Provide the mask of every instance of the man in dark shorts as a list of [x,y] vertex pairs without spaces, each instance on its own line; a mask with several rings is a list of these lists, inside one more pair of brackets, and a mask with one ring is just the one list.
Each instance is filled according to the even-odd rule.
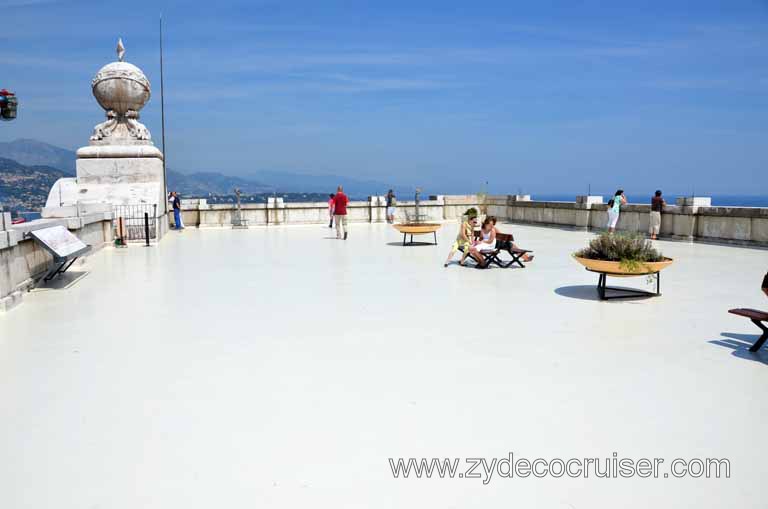
[[662,191],[657,190],[651,200],[651,208],[649,220],[649,232],[651,240],[656,240],[661,227],[661,216],[663,209],[666,205],[666,203],[662,196]]

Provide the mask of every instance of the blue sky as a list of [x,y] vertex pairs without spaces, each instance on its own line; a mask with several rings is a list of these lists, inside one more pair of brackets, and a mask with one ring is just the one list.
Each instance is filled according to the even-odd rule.
[[0,0],[3,14],[0,36],[0,85],[18,92],[21,104],[17,121],[0,124],[0,140],[31,137],[69,148],[85,145],[92,128],[104,116],[90,93],[90,79],[101,66],[115,59],[114,48],[118,35],[124,39],[127,60],[143,69],[152,83],[154,96],[141,115],[159,145],[159,68],[157,48],[158,16],[164,14],[166,34],[167,162],[172,169],[247,175],[263,170],[346,175],[449,192],[475,192],[485,185],[493,193],[584,193],[587,187],[606,193],[620,186],[635,195],[661,187],[671,193],[768,195],[768,1],[625,2],[400,1],[216,2],[141,0],[119,2]]

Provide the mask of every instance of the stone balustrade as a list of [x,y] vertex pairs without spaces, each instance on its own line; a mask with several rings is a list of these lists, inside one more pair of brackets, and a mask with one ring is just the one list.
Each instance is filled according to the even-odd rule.
[[[242,204],[241,209],[242,218],[246,220],[250,226],[266,226],[328,223],[329,218],[328,206],[326,202],[310,202],[286,203],[280,198],[270,198],[267,203],[257,204]],[[197,226],[203,228],[231,226],[236,211],[235,204],[208,204],[205,199],[184,199],[182,203],[183,219],[185,226]],[[419,214],[424,220],[440,222],[459,218],[470,207],[479,207],[476,195],[467,196],[437,196],[421,200],[419,206]],[[352,222],[385,222],[385,196],[375,196],[366,201],[351,201],[348,206],[348,220]],[[415,201],[397,201],[396,222],[405,222],[416,215]]]
[[[469,207],[475,207],[512,223],[531,224],[589,230],[603,230],[607,222],[607,206],[600,196],[579,196],[572,202],[534,201],[528,195],[502,195],[479,197],[475,195],[440,195],[421,201],[419,214],[427,221],[457,221]],[[764,247],[768,247],[768,208],[732,207],[711,207],[709,198],[679,198],[674,205],[668,205],[662,215],[661,236],[670,239],[730,243]],[[253,226],[320,224],[328,221],[328,205],[324,202],[286,203],[280,198],[271,198],[267,203],[242,205],[242,216]],[[183,200],[183,214],[185,225],[206,228],[231,226],[235,208],[233,204],[208,204],[205,199]],[[352,222],[385,222],[384,196],[374,196],[365,201],[351,201],[348,207],[348,219]],[[628,204],[622,207],[617,230],[648,233],[650,204]],[[398,200],[396,222],[405,222],[415,215],[415,202]]]

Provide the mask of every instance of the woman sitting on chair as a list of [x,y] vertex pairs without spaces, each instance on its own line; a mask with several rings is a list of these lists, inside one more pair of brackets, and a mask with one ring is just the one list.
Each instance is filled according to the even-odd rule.
[[480,240],[474,241],[470,251],[471,256],[478,262],[477,268],[484,268],[486,265],[482,252],[496,251],[496,234],[492,219],[488,216],[482,223]]

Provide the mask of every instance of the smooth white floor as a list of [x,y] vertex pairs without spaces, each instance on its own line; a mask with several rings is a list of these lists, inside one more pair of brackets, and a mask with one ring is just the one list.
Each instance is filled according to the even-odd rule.
[[[456,225],[445,225],[438,247],[399,247],[400,235],[386,225],[352,225],[349,241],[338,241],[322,226],[171,232],[160,246],[102,250],[77,269],[91,273],[69,290],[31,293],[20,307],[0,317],[0,509],[334,508],[678,508],[766,508],[766,452],[768,350],[754,356],[745,351],[758,334],[752,323],[726,313],[730,307],[768,307],[758,287],[768,266],[768,251],[724,246],[659,242],[665,254],[677,260],[662,276],[662,297],[643,301],[598,302],[593,286],[597,280],[569,257],[591,234],[533,227],[513,227],[520,244],[536,250],[537,258],[526,270],[479,270],[442,266]],[[392,479],[388,457],[506,457],[510,451],[528,458],[610,457],[729,458],[732,479],[492,479],[488,486],[476,479]]]

